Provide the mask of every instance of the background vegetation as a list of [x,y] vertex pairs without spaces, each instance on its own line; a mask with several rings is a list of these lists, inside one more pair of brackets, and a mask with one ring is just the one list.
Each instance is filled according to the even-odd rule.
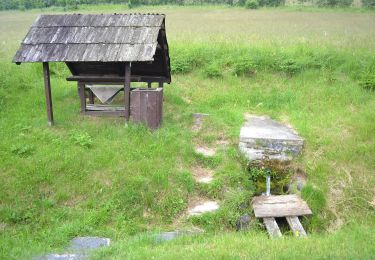
[[[130,8],[142,5],[219,5],[240,6],[244,6],[247,8],[255,9],[258,7],[273,7],[282,6],[286,4],[286,0],[211,0],[2,0],[0,4],[0,10],[13,10],[11,9],[25,10],[37,8],[62,7],[66,9],[78,9],[80,5],[89,5],[112,4],[124,4]],[[299,0],[295,2],[287,2],[290,5],[310,6],[327,7],[349,7],[355,4],[352,0]],[[359,6],[370,8],[375,8],[375,0],[360,0]]]
[[[97,253],[96,258],[223,258],[227,257],[292,258],[307,256],[314,258],[370,258],[374,255],[375,155],[375,95],[374,91],[375,57],[374,13],[330,12],[307,12],[273,9],[254,10],[220,7],[139,7],[136,12],[161,12],[167,14],[167,31],[172,60],[173,84],[165,86],[164,121],[161,129],[152,132],[140,125],[125,126],[123,119],[80,117],[76,85],[65,80],[69,73],[64,64],[51,64],[52,86],[56,127],[47,127],[41,64],[12,65],[11,60],[25,34],[37,15],[50,10],[24,12],[10,11],[0,13],[0,181],[0,259],[22,259],[48,252],[61,252],[72,237],[86,235],[111,237],[114,246]],[[259,222],[253,218],[248,233],[235,233],[237,218],[246,213],[251,214],[250,200],[255,191],[252,175],[237,149],[239,132],[244,113],[267,114],[280,121],[292,124],[306,141],[304,153],[296,164],[307,172],[308,183],[301,192],[314,212],[313,217],[304,219],[303,223],[312,237],[300,240],[290,237],[277,241],[269,240]],[[220,200],[220,211],[188,220],[184,215],[190,199],[199,196]],[[153,235],[161,230],[189,229],[194,226],[203,228],[207,233],[164,244],[156,243]],[[195,166],[204,166],[216,172],[212,184],[200,185],[194,182],[191,172]],[[82,6],[81,12],[126,12],[128,7],[123,5]],[[201,132],[195,133],[191,130],[193,112],[210,113]],[[207,160],[194,152],[195,143],[219,149],[215,158]],[[225,140],[226,146],[219,145]]]

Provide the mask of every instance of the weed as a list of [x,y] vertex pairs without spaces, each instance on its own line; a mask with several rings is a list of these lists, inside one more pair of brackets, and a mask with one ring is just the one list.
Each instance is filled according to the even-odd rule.
[[34,151],[34,147],[30,145],[26,144],[21,144],[23,145],[13,145],[11,148],[11,152],[16,155],[20,157],[26,157],[30,156],[33,152]]
[[247,58],[238,58],[240,59],[236,59],[233,65],[233,69],[232,70],[234,75],[237,76],[250,76],[255,74],[256,72],[256,67],[257,67],[251,59]]
[[362,88],[366,90],[373,91],[375,91],[375,74],[365,74],[367,75],[363,75],[359,83]]
[[222,67],[217,63],[212,63],[214,64],[210,64],[204,68],[204,75],[210,78],[216,78],[223,77]]
[[72,141],[76,144],[81,146],[84,147],[88,148],[92,146],[93,141],[91,136],[86,132],[78,131],[74,131],[71,135],[70,137]]

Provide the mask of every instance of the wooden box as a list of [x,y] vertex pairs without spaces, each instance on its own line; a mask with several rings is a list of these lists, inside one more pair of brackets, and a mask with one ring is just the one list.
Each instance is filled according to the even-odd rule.
[[144,123],[145,124],[152,129],[156,129],[161,125],[163,114],[163,88],[135,88],[130,93],[130,119],[134,122]]

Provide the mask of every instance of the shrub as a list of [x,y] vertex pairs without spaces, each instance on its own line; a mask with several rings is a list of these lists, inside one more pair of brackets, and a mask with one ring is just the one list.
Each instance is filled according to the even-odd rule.
[[216,78],[221,77],[223,76],[222,69],[219,64],[215,63],[213,64],[211,64],[206,67],[205,66],[204,73],[205,75],[210,78]]
[[259,6],[259,4],[257,0],[247,0],[245,3],[245,7],[248,9],[257,9]]
[[260,0],[259,2],[259,6],[271,6],[275,7],[278,6],[283,5],[285,4],[285,0]]
[[243,58],[235,61],[235,62],[233,65],[233,74],[237,76],[247,76],[252,75],[256,73],[256,67],[257,67],[251,59],[247,58]]
[[362,3],[364,7],[375,8],[375,0],[362,0]]
[[294,75],[302,70],[303,65],[296,61],[297,60],[291,59],[288,59],[281,61],[278,67],[279,70],[284,72],[291,76]]
[[184,52],[186,53],[176,53],[176,54],[171,61],[171,71],[174,73],[186,73],[192,71],[195,66],[196,62],[193,54],[188,52]]

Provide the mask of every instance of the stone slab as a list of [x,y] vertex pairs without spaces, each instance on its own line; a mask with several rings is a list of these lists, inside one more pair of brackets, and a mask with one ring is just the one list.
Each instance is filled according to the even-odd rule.
[[195,150],[195,152],[202,155],[206,157],[210,157],[214,156],[216,152],[215,149],[204,147],[196,147]]
[[70,245],[69,250],[76,251],[80,251],[91,250],[99,248],[105,246],[109,246],[110,244],[110,240],[109,238],[91,237],[77,237],[73,239],[72,238]]
[[303,138],[300,137],[293,128],[275,121],[265,116],[260,116],[250,115],[246,117],[246,121],[240,131],[240,136],[239,149],[250,161],[261,160],[270,160],[289,161],[294,157],[300,154],[302,150],[304,142]]
[[85,260],[89,258],[85,255],[81,254],[48,254],[43,256],[32,258],[35,260]]
[[204,201],[199,204],[188,210],[188,215],[193,216],[199,215],[210,212],[216,211],[219,207],[218,203],[215,201]]

